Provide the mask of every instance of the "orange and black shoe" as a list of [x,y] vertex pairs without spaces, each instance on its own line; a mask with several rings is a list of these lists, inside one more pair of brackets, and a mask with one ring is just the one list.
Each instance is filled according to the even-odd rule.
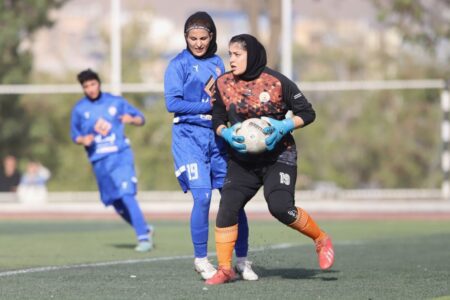
[[318,257],[319,265],[321,269],[325,270],[331,268],[334,262],[334,248],[331,239],[327,234],[325,237],[317,241],[315,241],[316,250]]
[[212,278],[209,279],[204,282],[208,285],[217,285],[235,281],[238,277],[233,269],[225,269],[221,267],[219,267],[217,271]]

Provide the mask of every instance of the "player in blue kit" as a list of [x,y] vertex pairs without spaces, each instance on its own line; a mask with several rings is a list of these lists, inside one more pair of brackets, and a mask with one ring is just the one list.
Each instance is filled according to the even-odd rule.
[[[172,136],[172,151],[176,176],[183,191],[190,190],[194,201],[190,220],[191,236],[194,248],[195,259],[194,264],[195,270],[205,279],[211,278],[217,270],[209,261],[207,255],[208,229],[208,220],[212,189],[221,189],[226,173],[226,150],[223,141],[215,135],[212,129],[211,113],[212,109],[211,96],[215,80],[219,76],[224,73],[224,64],[220,57],[214,54],[217,49],[215,24],[210,16],[205,12],[197,12],[190,16],[185,23],[184,32],[187,47],[171,61],[166,71],[164,83],[166,107],[169,112],[174,113]],[[257,280],[258,277],[251,268],[251,262],[247,260],[248,244],[248,224],[244,210],[241,210],[239,216],[239,232],[235,250],[237,258],[236,268],[245,280]]]
[[137,179],[134,167],[134,159],[129,140],[125,135],[124,130],[125,124],[140,126],[145,124],[145,117],[141,112],[127,102],[123,97],[101,92],[101,82],[99,76],[93,71],[89,69],[78,74],[78,80],[82,86],[85,96],[77,102],[72,111],[71,122],[71,137],[75,143],[84,146],[94,171],[102,202],[107,206],[112,205],[121,217],[134,228],[138,242],[135,250],[139,252],[147,252],[153,248],[153,228],[147,224],[136,198],[137,188]]

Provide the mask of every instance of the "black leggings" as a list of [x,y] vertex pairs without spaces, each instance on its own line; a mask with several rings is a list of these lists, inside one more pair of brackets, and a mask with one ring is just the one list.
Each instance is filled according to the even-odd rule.
[[281,222],[288,225],[294,222],[297,217],[297,211],[294,198],[295,187],[297,171],[297,167],[281,163],[274,163],[261,166],[250,165],[236,162],[231,159],[228,164],[228,170],[221,196],[220,204],[216,222],[217,227],[222,228],[229,227],[237,224],[239,211],[257,192],[261,186],[264,186],[264,196],[271,214]]

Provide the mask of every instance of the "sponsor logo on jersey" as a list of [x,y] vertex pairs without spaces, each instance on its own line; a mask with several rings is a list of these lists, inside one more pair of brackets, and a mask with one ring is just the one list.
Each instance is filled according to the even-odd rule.
[[98,154],[103,154],[107,153],[118,152],[118,146],[106,146],[108,147],[103,147],[97,148],[95,152]]
[[111,116],[115,116],[117,113],[117,108],[113,106],[111,106],[108,108],[108,112]]
[[199,71],[199,65],[194,65],[192,66],[196,73],[197,72]]
[[112,145],[116,140],[116,136],[114,133],[110,135],[103,138],[101,135],[96,135],[94,139],[97,144],[111,143]]
[[[211,98],[214,92],[214,86],[215,80],[212,75],[211,75],[205,85],[204,91],[208,94]],[[209,102],[209,99],[208,100]]]
[[212,115],[202,114],[199,115],[201,119],[208,120],[212,120]]
[[265,103],[269,101],[270,101],[270,95],[269,93],[264,91],[265,92],[260,93],[259,98],[259,99],[261,103]]
[[218,67],[216,67],[216,71],[215,69],[217,76],[220,76],[222,73],[220,68]]
[[85,119],[89,119],[90,117],[90,113],[91,112],[88,111],[84,112],[84,117]]

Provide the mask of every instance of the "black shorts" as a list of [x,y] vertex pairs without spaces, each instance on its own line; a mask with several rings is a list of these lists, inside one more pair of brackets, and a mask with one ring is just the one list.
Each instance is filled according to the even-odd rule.
[[245,199],[244,205],[255,195],[261,186],[264,186],[264,195],[266,199],[274,191],[281,190],[289,192],[294,198],[297,175],[297,167],[278,162],[263,165],[259,164],[250,164],[229,160],[227,168],[227,173],[222,192],[229,190],[238,191],[244,195]]
[[255,165],[229,160],[227,174],[221,196],[216,224],[220,228],[232,226],[237,224],[239,212],[246,204],[258,191],[261,186],[264,186],[264,196],[271,214],[284,224],[289,224],[295,221],[296,215],[292,215],[292,211],[296,212],[294,196],[297,172],[297,167],[277,162],[263,165]]

